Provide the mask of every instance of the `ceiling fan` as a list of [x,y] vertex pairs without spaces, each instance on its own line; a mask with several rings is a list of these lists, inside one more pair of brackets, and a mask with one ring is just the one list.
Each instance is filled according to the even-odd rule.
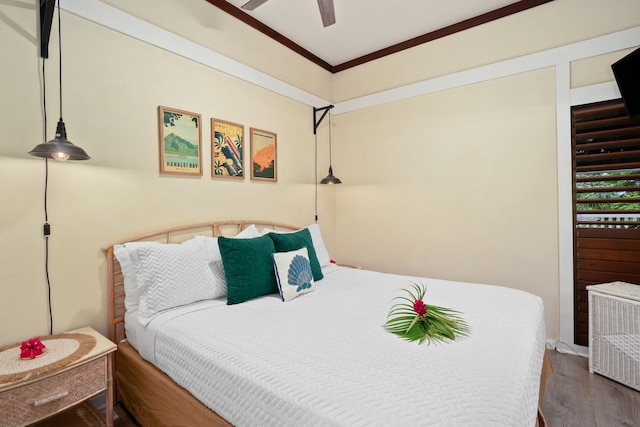
[[[323,25],[325,28],[336,23],[335,14],[333,0],[317,0]],[[250,0],[240,7],[246,10],[253,10],[267,1],[268,0]]]

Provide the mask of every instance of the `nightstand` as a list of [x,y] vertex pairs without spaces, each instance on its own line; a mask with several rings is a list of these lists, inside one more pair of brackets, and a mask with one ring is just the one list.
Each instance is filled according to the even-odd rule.
[[589,371],[605,376],[636,390],[640,391],[640,285],[617,281],[598,285],[587,285],[589,306]]
[[106,396],[105,424],[109,427],[113,427],[113,404],[112,355],[117,346],[90,327],[86,327],[65,333],[40,338],[47,347],[47,351],[38,358],[30,360],[19,360],[20,344],[0,350],[0,427],[25,426],[55,415],[81,403],[104,391]]

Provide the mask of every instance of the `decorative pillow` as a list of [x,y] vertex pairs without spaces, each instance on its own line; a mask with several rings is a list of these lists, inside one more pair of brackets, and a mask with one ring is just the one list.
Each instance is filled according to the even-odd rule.
[[304,247],[307,249],[314,280],[317,281],[323,279],[323,274],[314,247],[310,232],[307,228],[305,228],[298,231],[290,233],[269,233],[268,235],[274,242],[276,252],[286,252],[303,248]]
[[227,287],[227,305],[238,304],[257,297],[278,292],[277,284],[275,279],[274,268],[271,256],[275,251],[274,243],[270,237],[266,235],[253,238],[236,238],[218,237],[218,243],[224,268]]
[[304,293],[314,291],[313,278],[307,248],[302,248],[294,251],[275,253],[272,255],[278,287],[283,301],[286,302],[291,300]]
[[[310,231],[311,237],[318,261],[321,267],[332,265],[330,256],[325,246],[321,233],[320,228],[318,224],[313,224],[304,228],[308,229]],[[270,232],[282,234],[287,234],[292,232],[286,231],[281,231],[268,228],[264,228],[262,232]]]
[[141,324],[147,325],[154,316],[164,310],[206,299],[214,298],[215,293],[213,272],[210,266],[211,258],[211,249],[207,249],[206,241],[200,238],[195,238],[181,244],[166,244],[158,243],[139,247],[129,255],[136,272],[136,279],[140,296],[138,311],[138,317]]

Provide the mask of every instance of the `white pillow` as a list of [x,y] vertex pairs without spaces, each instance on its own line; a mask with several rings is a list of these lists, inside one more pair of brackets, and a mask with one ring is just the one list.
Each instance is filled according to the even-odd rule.
[[256,224],[252,224],[248,226],[243,230],[236,235],[235,238],[252,238],[259,237],[264,234],[260,232],[255,225]]
[[153,317],[162,311],[172,308],[215,297],[214,276],[210,264],[212,260],[211,253],[211,245],[201,238],[195,238],[181,244],[158,244],[139,247],[129,255],[136,272],[136,279],[140,296],[138,311],[138,319],[142,325],[147,325]]
[[319,225],[316,223],[305,228],[309,229],[314,247],[320,266],[324,267],[332,264],[331,259],[327,250],[324,243],[321,233]]
[[225,273],[221,255],[216,237],[204,236],[196,236],[206,242],[208,252],[211,256],[211,260],[209,264],[212,271],[213,276],[214,298],[226,297],[227,293]]
[[[317,259],[321,267],[332,265],[330,257],[324,243],[321,233],[319,225],[317,223],[306,227],[310,232]],[[286,234],[287,233],[291,233],[290,231],[272,230],[274,229],[265,228],[262,233],[269,232]],[[298,230],[293,232],[300,231]]]
[[137,349],[137,338],[138,310],[140,298],[140,292],[139,292],[135,269],[131,260],[130,253],[135,252],[138,248],[158,244],[154,242],[131,242],[114,246],[114,255],[119,262],[123,277],[125,293],[125,330],[128,342]]
[[[208,251],[211,255],[211,260],[210,265],[214,278],[213,287],[214,285],[214,298],[226,297],[227,291],[225,272],[217,240],[217,237],[201,236],[196,236],[196,238],[202,239],[206,242]],[[261,236],[263,233],[260,232],[254,224],[251,224],[235,236],[232,238],[252,238]]]
[[133,313],[137,313],[140,298],[140,294],[136,277],[136,271],[131,259],[130,254],[135,252],[139,248],[150,246],[154,246],[160,243],[156,242],[131,242],[114,246],[114,256],[116,257],[120,264],[123,277],[125,292],[125,310],[133,314]]
[[290,301],[300,295],[310,292],[314,290],[314,281],[307,249],[304,247],[297,250],[286,252],[281,252],[272,254],[277,282],[281,297],[284,302]]

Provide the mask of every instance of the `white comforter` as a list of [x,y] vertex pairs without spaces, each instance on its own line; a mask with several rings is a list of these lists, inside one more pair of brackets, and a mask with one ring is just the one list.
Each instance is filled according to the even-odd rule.
[[470,338],[452,343],[428,346],[405,341],[382,328],[393,299],[413,278],[345,268],[335,268],[327,272],[315,291],[284,304],[276,294],[229,307],[222,301],[208,301],[162,313],[145,328],[140,328],[137,346],[141,354],[205,404],[235,426],[535,426],[545,332],[542,300],[526,292],[501,287],[426,279],[428,285],[425,302],[460,310],[472,329]]

